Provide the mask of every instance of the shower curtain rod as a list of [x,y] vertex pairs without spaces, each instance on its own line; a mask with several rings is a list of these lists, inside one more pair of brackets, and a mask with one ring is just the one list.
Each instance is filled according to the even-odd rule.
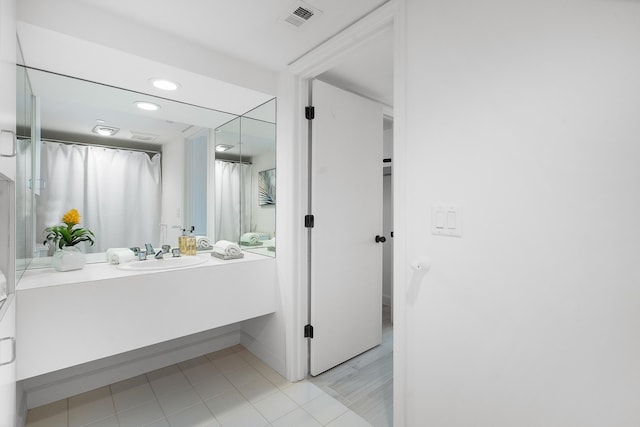
[[[142,152],[149,154],[162,154],[161,151],[141,149],[135,148],[126,147],[112,146],[100,144],[88,143],[75,141],[71,141],[61,140],[49,138],[41,138],[41,141],[48,142],[61,143],[69,145],[80,145],[97,147],[104,148],[115,149],[119,149],[127,151],[131,151]],[[24,136],[20,136],[17,138],[23,140],[27,139],[30,140],[31,138]]]

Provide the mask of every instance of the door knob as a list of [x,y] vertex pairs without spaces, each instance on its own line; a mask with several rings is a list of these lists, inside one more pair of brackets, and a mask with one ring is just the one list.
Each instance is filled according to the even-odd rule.
[[386,242],[386,238],[383,236],[376,235],[375,239],[376,243],[382,243]]

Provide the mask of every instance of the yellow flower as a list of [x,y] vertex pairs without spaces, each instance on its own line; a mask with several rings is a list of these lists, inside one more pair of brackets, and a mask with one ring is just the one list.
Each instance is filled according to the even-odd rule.
[[72,209],[65,213],[62,218],[62,222],[68,225],[72,225],[79,224],[80,222],[80,215],[77,209]]
[[63,215],[62,222],[66,225],[58,225],[45,228],[44,232],[46,235],[44,243],[61,249],[65,246],[73,246],[81,242],[88,241],[92,246],[95,241],[95,235],[91,230],[84,228],[78,226],[80,219],[80,214],[76,209],[72,209]]

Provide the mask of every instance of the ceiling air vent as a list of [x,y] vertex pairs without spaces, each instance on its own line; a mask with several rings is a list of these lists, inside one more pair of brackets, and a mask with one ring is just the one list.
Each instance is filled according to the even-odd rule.
[[284,18],[283,21],[288,24],[292,28],[297,29],[301,29],[302,26],[308,22],[315,16],[317,16],[323,12],[317,9],[302,1],[296,1],[292,6],[287,14]]

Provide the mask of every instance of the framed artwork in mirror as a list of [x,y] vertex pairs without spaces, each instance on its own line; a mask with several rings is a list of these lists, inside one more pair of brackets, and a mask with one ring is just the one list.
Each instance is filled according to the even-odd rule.
[[275,205],[276,201],[276,172],[275,168],[258,172],[258,202],[260,206],[269,205]]

